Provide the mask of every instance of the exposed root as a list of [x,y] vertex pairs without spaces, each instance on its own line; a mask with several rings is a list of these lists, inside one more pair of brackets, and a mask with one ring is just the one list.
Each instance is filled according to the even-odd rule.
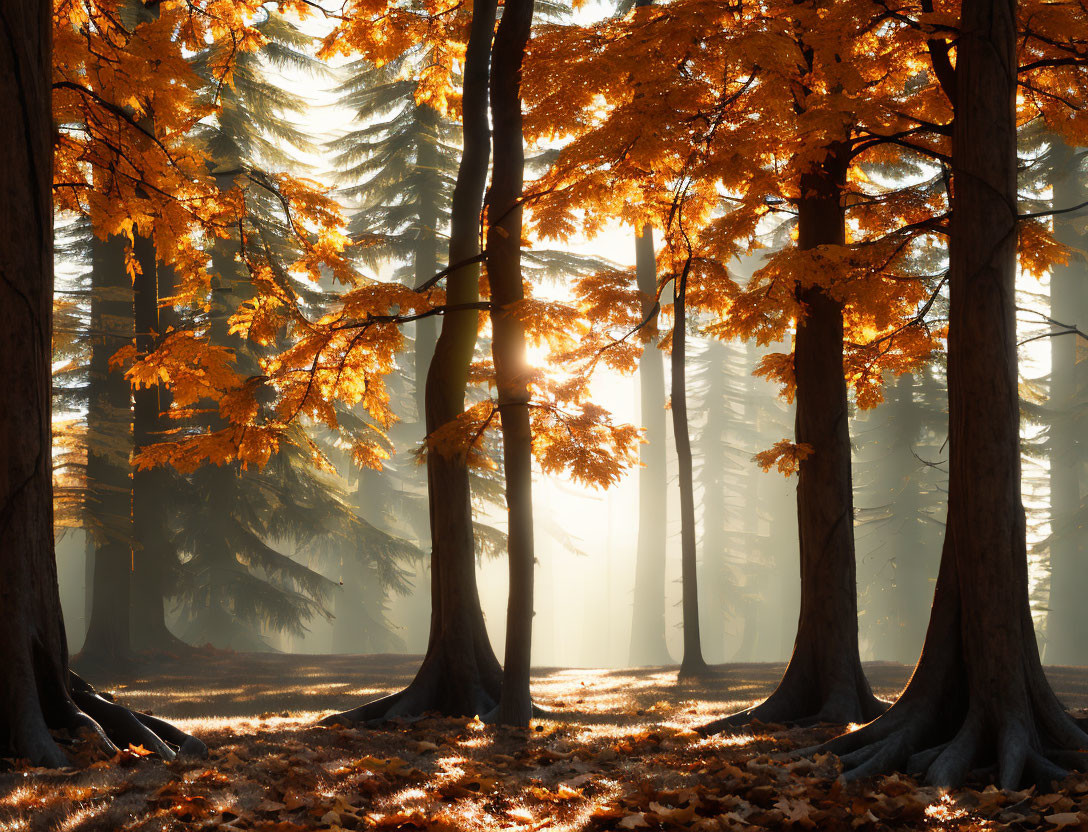
[[203,742],[158,718],[132,711],[104,697],[75,673],[70,673],[70,680],[72,699],[79,710],[74,716],[73,721],[80,726],[95,729],[114,746],[122,748],[132,745],[141,746],[167,760],[172,760],[179,756],[202,758],[207,756],[207,749]]
[[470,682],[464,682],[465,676],[461,676],[463,688],[457,688],[441,670],[441,661],[425,660],[413,681],[403,690],[373,700],[353,709],[323,718],[318,724],[328,726],[351,726],[397,719],[409,719],[431,713],[437,713],[448,716],[478,716],[490,713],[498,705],[501,680],[489,685],[478,676]]
[[810,726],[818,724],[836,724],[841,725],[856,722],[867,722],[877,717],[889,708],[889,704],[873,696],[867,689],[860,691],[852,688],[827,697],[823,702],[813,702],[811,695],[799,696],[794,694],[793,689],[797,685],[790,685],[785,678],[782,683],[768,698],[758,705],[719,719],[697,729],[700,734],[707,736],[747,725],[754,722],[786,724],[796,726]]
[[855,731],[839,736],[820,746],[800,753],[831,752],[841,757],[846,780],[856,780],[895,771],[903,771],[920,777],[930,785],[949,788],[961,786],[970,776],[989,770],[1000,789],[1015,789],[1031,784],[1047,787],[1054,781],[1063,779],[1072,770],[1088,771],[1088,735],[1074,736],[1066,730],[1064,740],[1074,740],[1077,746],[1070,748],[1040,728],[1044,722],[1059,720],[1030,713],[985,714],[981,708],[968,709],[955,720],[949,720],[949,710],[930,706],[918,696],[897,704],[885,715]]
[[719,672],[703,661],[698,662],[684,663],[679,669],[677,678],[679,682],[692,681],[698,681],[711,679],[719,675]]

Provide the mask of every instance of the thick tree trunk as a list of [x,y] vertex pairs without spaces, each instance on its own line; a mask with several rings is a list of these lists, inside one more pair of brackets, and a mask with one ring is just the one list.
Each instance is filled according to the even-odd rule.
[[[503,673],[488,638],[477,587],[469,473],[465,454],[433,453],[427,455],[428,489],[431,526],[431,625],[427,652],[414,680],[406,689],[324,720],[325,724],[347,723],[434,711],[455,715],[487,714],[498,705]],[[463,102],[464,148],[453,196],[449,263],[461,263],[479,255],[480,219],[490,157],[488,110],[489,63],[496,16],[496,0],[475,3],[464,69]],[[464,410],[469,371],[477,339],[478,311],[464,310],[445,314],[426,382],[426,419],[428,434],[456,419]],[[446,278],[449,305],[470,304],[479,301],[479,264],[460,267]]]
[[525,298],[521,269],[522,195],[524,164],[520,86],[522,63],[531,28],[534,0],[507,0],[495,39],[491,78],[491,107],[494,141],[494,157],[488,202],[487,265],[492,300],[493,354],[501,426],[508,521],[509,589],[503,683],[497,718],[503,725],[528,726],[533,713],[529,685],[533,610],[534,560],[531,435],[525,329],[515,307]]
[[957,109],[953,137],[953,203],[950,251],[951,308],[948,341],[950,427],[950,485],[947,529],[928,632],[919,664],[902,696],[885,715],[861,729],[830,742],[828,749],[841,754],[853,777],[898,768],[923,772],[929,782],[944,786],[959,785],[972,769],[996,765],[996,779],[1001,788],[1016,788],[1025,780],[1043,783],[1063,777],[1066,767],[1083,767],[1088,737],[1063,710],[1042,672],[1029,606],[1025,522],[1020,479],[1019,410],[1015,317],[1016,225],[1017,221],[1015,100],[1016,86],[1016,0],[964,0],[957,53]]
[[[1088,481],[1084,468],[1088,462],[1088,425],[1083,411],[1088,401],[1088,362],[1082,357],[1087,344],[1077,335],[1061,335],[1050,339],[1051,355],[1050,423],[1049,436],[1051,537],[1050,542],[1051,588],[1046,633],[1046,658],[1048,664],[1088,665],[1088,606],[1083,602],[1088,595],[1088,529],[1084,524],[1085,505],[1081,496]],[[1053,267],[1050,282],[1051,318],[1088,332],[1088,278],[1083,255],[1074,254],[1069,264]],[[1051,156],[1054,167],[1053,203],[1056,210],[1078,204],[1088,199],[1083,160],[1057,138]],[[1056,237],[1075,251],[1083,251],[1088,238],[1080,229],[1085,219],[1074,214],[1054,217]]]
[[686,376],[686,289],[690,261],[684,268],[678,279],[673,302],[674,316],[671,361],[671,391],[674,440],[677,454],[681,520],[683,654],[679,675],[681,679],[706,675],[709,669],[703,657],[700,636],[697,570],[696,523],[695,515],[693,462],[688,422]]
[[99,699],[85,683],[70,675],[54,553],[51,475],[51,365],[53,254],[51,182],[53,126],[50,96],[52,4],[25,0],[0,6],[0,100],[11,108],[0,121],[0,142],[7,152],[7,165],[0,167],[0,355],[0,388],[15,406],[0,408],[0,563],[4,577],[0,593],[0,745],[6,754],[27,758],[36,764],[57,767],[69,764],[49,730],[94,730],[106,748],[138,742],[168,758],[176,755],[170,743],[189,753],[207,752],[201,743],[163,723]]
[[67,649],[62,622],[53,547],[51,475],[51,316],[53,267],[51,182],[52,160],[50,61],[51,4],[43,1],[6,3],[0,10],[0,99],[7,108],[0,122],[0,135],[7,157],[0,169],[0,334],[0,383],[9,406],[0,408],[0,549],[4,578],[0,593],[0,665],[0,740],[8,752],[52,767],[67,763],[47,730],[73,712],[66,689]]
[[[628,661],[635,666],[656,666],[670,664],[672,660],[666,647],[665,607],[666,512],[667,496],[664,365],[661,351],[651,341],[645,348],[639,362],[640,410],[646,443],[640,446],[638,534],[630,652]],[[658,317],[654,308],[657,291],[657,279],[652,226],[646,223],[635,242],[637,283],[643,298],[643,317],[649,317],[647,331],[656,335]]]
[[[812,454],[800,462],[797,497],[801,574],[801,608],[793,654],[778,688],[762,704],[706,727],[709,731],[755,719],[773,722],[864,722],[877,716],[886,706],[873,696],[861,665],[858,644],[856,574],[853,529],[853,492],[847,392],[843,366],[843,306],[819,285],[798,286],[798,298],[805,310],[797,325],[794,354],[796,386],[795,440],[811,446]],[[844,214],[840,199],[848,165],[845,145],[830,146],[828,156],[819,168],[801,177],[798,211],[799,250],[810,250],[822,245],[842,246],[845,242]]]
[[129,455],[132,445],[131,389],[121,369],[110,369],[109,358],[119,349],[133,341],[132,292],[124,261],[124,240],[118,236],[103,241],[92,238],[91,305],[91,357],[89,371],[87,489],[87,520],[94,547],[91,607],[86,637],[77,662],[88,667],[117,668],[132,661],[129,620],[132,564],[132,490]]

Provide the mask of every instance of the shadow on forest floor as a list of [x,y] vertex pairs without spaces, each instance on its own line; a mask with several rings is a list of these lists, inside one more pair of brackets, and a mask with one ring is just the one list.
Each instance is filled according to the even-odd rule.
[[[297,716],[345,710],[405,686],[412,678],[422,657],[398,655],[336,655],[250,654],[219,651],[180,659],[160,658],[148,663],[135,673],[111,676],[96,674],[89,677],[97,687],[114,693],[132,707],[174,719],[201,721],[208,719],[253,718],[289,711]],[[532,683],[535,702],[555,711],[558,719],[566,712],[580,721],[622,720],[639,722],[653,706],[698,700],[698,713],[711,717],[742,709],[761,700],[773,690],[784,669],[784,663],[738,663],[715,666],[713,678],[677,683],[676,666],[620,669],[566,668],[534,668]],[[1047,675],[1067,708],[1088,708],[1088,668],[1047,667]],[[876,696],[893,700],[908,680],[912,668],[892,662],[867,662],[864,667]]]
[[[414,674],[420,657],[253,654],[200,651],[184,660],[161,656],[131,675],[88,677],[128,706],[153,711],[206,741],[212,755],[205,761],[138,760],[132,754],[84,761],[74,770],[21,769],[0,774],[0,828],[6,832],[205,829],[286,832],[361,830],[565,830],[690,829],[706,832],[761,829],[841,829],[845,832],[895,832],[937,827],[948,830],[1065,828],[1056,820],[1071,818],[1088,829],[1088,778],[1066,782],[1060,795],[963,790],[949,796],[895,776],[846,786],[837,781],[837,763],[827,755],[797,762],[775,754],[813,745],[842,730],[834,725],[795,730],[766,725],[708,738],[699,737],[692,728],[760,700],[776,685],[782,664],[732,664],[717,667],[715,678],[677,684],[675,667],[624,669],[538,668],[533,675],[534,698],[556,714],[535,723],[533,732],[488,728],[472,719],[428,719],[352,729],[318,727],[316,718],[404,686]],[[1049,668],[1053,686],[1070,708],[1088,707],[1088,668]],[[871,662],[865,666],[877,695],[894,698],[909,676],[909,667]]]

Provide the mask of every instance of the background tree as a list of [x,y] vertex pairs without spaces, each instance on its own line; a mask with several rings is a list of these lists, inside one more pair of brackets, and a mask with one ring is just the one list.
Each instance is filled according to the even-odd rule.
[[929,783],[958,785],[974,767],[995,763],[999,786],[1013,789],[1026,779],[1038,782],[1061,778],[1088,740],[1058,702],[1042,671],[1029,605],[1025,524],[1020,488],[1019,408],[1014,291],[1018,219],[1016,137],[1017,3],[1013,0],[964,0],[959,27],[954,87],[948,89],[955,108],[952,167],[955,185],[950,244],[950,319],[948,339],[950,485],[946,534],[929,627],[919,663],[906,689],[891,710],[865,727],[828,743],[828,748],[843,755],[852,776],[901,767],[924,772]]
[[[1088,588],[1088,502],[1085,498],[1085,485],[1088,481],[1088,454],[1085,450],[1086,416],[1088,409],[1088,340],[1075,332],[1059,334],[1062,327],[1075,327],[1082,333],[1088,331],[1088,293],[1083,252],[1086,244],[1085,220],[1081,211],[1054,217],[1055,238],[1071,250],[1070,262],[1053,266],[1050,277],[1050,314],[1055,334],[1050,340],[1051,359],[1048,442],[1051,531],[1048,542],[1051,572],[1051,587],[1046,632],[1046,660],[1053,664],[1085,664],[1088,654],[1082,635],[1088,623],[1081,599]],[[1053,137],[1050,152],[1054,208],[1059,210],[1088,201],[1083,151],[1070,149],[1060,138]]]

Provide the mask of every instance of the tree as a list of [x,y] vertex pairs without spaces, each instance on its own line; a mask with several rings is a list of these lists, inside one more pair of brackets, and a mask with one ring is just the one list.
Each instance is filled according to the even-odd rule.
[[110,368],[109,360],[116,351],[133,339],[132,292],[124,261],[124,240],[115,236],[108,240],[91,240],[90,357],[87,400],[87,459],[84,521],[93,551],[91,610],[80,660],[94,666],[120,666],[132,661],[130,630],[132,552],[132,488],[130,474],[132,443],[131,389],[121,370]]
[[[1051,588],[1046,631],[1046,659],[1049,664],[1086,664],[1088,655],[1083,636],[1088,620],[1082,599],[1088,587],[1088,571],[1084,568],[1088,553],[1088,502],[1082,497],[1087,479],[1088,454],[1085,450],[1085,414],[1088,410],[1088,365],[1082,355],[1088,343],[1082,333],[1058,331],[1051,339],[1051,365],[1048,440],[1051,537],[1048,542],[1051,573]],[[1077,213],[1055,216],[1055,237],[1072,250],[1069,263],[1055,265],[1051,272],[1050,315],[1056,327],[1076,327],[1083,333],[1088,331],[1088,295],[1085,278],[1083,215]],[[1083,203],[1088,197],[1085,179],[1083,151],[1075,151],[1057,137],[1053,137],[1051,151],[1053,205],[1058,210]]]
[[[475,579],[475,555],[467,451],[451,453],[433,452],[427,455],[428,489],[431,524],[431,630],[426,654],[413,682],[402,691],[326,719],[326,723],[351,722],[434,710],[462,716],[489,713],[499,702],[503,674],[488,639]],[[446,278],[446,303],[451,306],[475,307],[479,297],[479,228],[491,148],[488,120],[489,67],[496,12],[495,0],[485,0],[473,7],[465,58],[462,95],[463,153],[453,194],[449,255],[450,270]],[[464,411],[466,389],[476,341],[479,312],[474,308],[463,308],[445,314],[426,381],[426,423],[429,436],[455,422]]]
[[[909,276],[910,252],[925,233],[941,194],[923,204],[911,189],[884,189],[870,202],[848,186],[848,172],[858,172],[866,154],[881,145],[886,109],[859,106],[851,95],[873,86],[882,95],[900,94],[906,79],[905,66],[867,39],[876,23],[858,6],[789,3],[716,12],[695,1],[683,13],[636,9],[631,21],[553,38],[534,48],[534,57],[553,74],[569,70],[576,94],[538,92],[537,123],[546,136],[565,128],[578,134],[541,185],[540,226],[546,233],[569,234],[568,212],[588,201],[625,217],[634,211],[618,203],[654,206],[667,233],[664,252],[675,280],[682,263],[692,262],[690,303],[714,316],[705,331],[720,337],[757,337],[762,344],[781,339],[797,321],[793,354],[768,356],[759,369],[798,398],[795,437],[758,456],[763,466],[801,471],[798,494],[803,599],[794,659],[781,687],[766,704],[734,716],[733,720],[869,719],[881,710],[861,671],[857,642],[847,378],[863,407],[879,403],[880,366],[907,365],[931,351],[934,339],[909,322],[929,286]],[[796,214],[797,244],[785,244],[743,287],[722,272],[724,263],[758,246],[773,213]],[[632,67],[643,57],[652,37],[672,58],[641,65],[631,92],[586,81],[598,59],[606,67]],[[549,63],[582,51],[586,55],[567,70]],[[848,198],[860,230],[846,241]],[[601,221],[587,216],[582,227],[591,233]],[[649,134],[636,128],[647,122],[660,126]],[[810,40],[797,32],[836,34]],[[605,96],[608,108],[594,102],[593,96]],[[682,212],[684,224],[671,222]]]
[[[639,501],[636,568],[629,661],[634,665],[663,665],[671,662],[665,639],[665,579],[667,480],[666,455],[664,365],[661,350],[644,349],[639,359],[640,420],[645,432],[646,444],[640,445],[639,458],[641,465],[638,475]],[[641,310],[648,336],[656,335],[658,325],[657,277],[652,225],[646,222],[635,242],[637,286],[642,295]]]
[[691,264],[690,256],[676,281],[673,306],[673,326],[671,344],[671,406],[673,417],[673,429],[677,455],[681,518],[682,568],[683,654],[679,674],[680,678],[691,678],[706,675],[708,668],[702,654],[700,635],[699,604],[697,574],[697,550],[693,463],[688,421],[686,359],[687,320],[686,314],[687,279]]
[[1016,173],[1017,7],[1015,0],[965,0],[961,10],[955,73],[952,172],[954,187],[950,250],[950,316],[948,344],[950,484],[946,533],[930,620],[921,657],[905,691],[889,711],[864,727],[830,742],[826,748],[840,754],[853,777],[895,768],[922,771],[931,784],[958,785],[977,766],[996,762],[996,779],[1001,788],[1015,788],[1025,779],[1041,782],[1064,777],[1065,766],[1077,764],[1088,737],[1065,712],[1042,672],[1029,606],[1024,511],[1020,491],[1019,411],[1014,299],[1018,213]]
[[497,717],[502,724],[528,726],[533,711],[529,687],[535,568],[532,493],[532,437],[529,412],[530,398],[525,326],[518,316],[518,306],[525,298],[521,265],[524,158],[524,142],[522,131],[521,69],[533,17],[534,0],[512,0],[506,3],[495,37],[490,83],[494,149],[491,184],[486,205],[488,221],[486,253],[487,270],[492,300],[493,352],[503,444],[503,462],[508,512],[507,552],[510,582],[503,678]]
[[51,4],[38,1],[7,5],[3,13],[7,45],[0,60],[0,97],[15,107],[0,129],[12,162],[0,175],[0,190],[5,208],[0,239],[0,348],[7,359],[0,374],[7,395],[20,406],[3,408],[0,418],[0,546],[6,576],[0,652],[5,668],[0,688],[0,737],[11,753],[53,768],[69,763],[49,732],[89,729],[106,748],[116,750],[116,744],[140,743],[170,759],[178,750],[199,753],[203,744],[153,717],[136,714],[97,696],[88,685],[69,673],[67,647],[61,613],[53,543],[51,472],[51,362],[53,258],[52,184],[53,150]]

